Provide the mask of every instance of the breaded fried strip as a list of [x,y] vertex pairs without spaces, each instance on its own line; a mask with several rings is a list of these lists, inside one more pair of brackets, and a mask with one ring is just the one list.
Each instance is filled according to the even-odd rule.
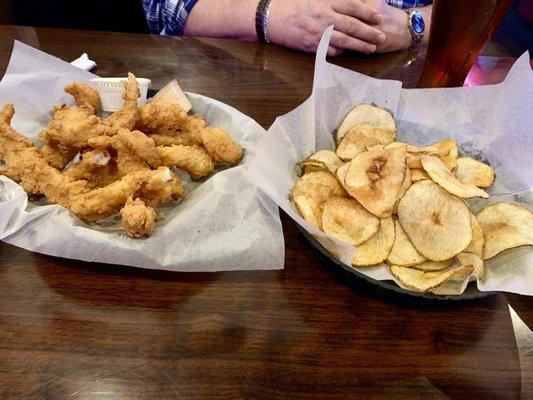
[[86,84],[82,83],[71,83],[65,87],[64,91],[69,94],[73,97],[78,107],[87,109],[91,114],[94,114],[100,110],[101,106],[101,101],[98,92],[90,86]]
[[103,120],[103,124],[108,127],[114,132],[121,128],[130,129],[130,130],[134,128],[140,116],[140,111],[138,107],[138,100],[140,96],[140,91],[134,74],[130,73],[129,72],[127,81],[124,84],[125,90],[123,96],[124,103],[122,108]]
[[237,144],[227,132],[220,128],[210,127],[206,127],[199,132],[199,137],[203,146],[205,147],[207,151],[216,162],[225,163],[231,165],[238,163],[244,155],[244,151]]
[[157,149],[161,157],[162,164],[168,166],[175,166],[189,173],[193,179],[198,179],[207,176],[214,170],[215,166],[213,159],[210,156],[203,148],[196,146],[188,146],[179,145],[175,146],[159,146]]

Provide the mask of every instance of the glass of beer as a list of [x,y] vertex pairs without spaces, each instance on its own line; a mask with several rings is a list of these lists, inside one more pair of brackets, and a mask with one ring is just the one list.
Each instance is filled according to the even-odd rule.
[[434,87],[453,87],[462,85],[470,69],[487,42],[501,22],[514,0],[434,0],[431,19],[430,38],[424,68],[418,86],[423,88]]

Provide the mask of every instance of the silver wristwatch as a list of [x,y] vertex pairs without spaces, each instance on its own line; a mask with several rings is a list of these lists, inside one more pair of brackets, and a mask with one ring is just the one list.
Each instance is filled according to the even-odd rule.
[[257,36],[259,41],[265,43],[271,43],[268,34],[268,28],[270,7],[273,0],[260,0],[258,6],[257,6],[255,22]]
[[411,34],[412,38],[411,42],[407,50],[412,50],[416,48],[420,43],[424,37],[425,29],[425,22],[422,14],[415,10],[407,11],[408,17],[408,28]]

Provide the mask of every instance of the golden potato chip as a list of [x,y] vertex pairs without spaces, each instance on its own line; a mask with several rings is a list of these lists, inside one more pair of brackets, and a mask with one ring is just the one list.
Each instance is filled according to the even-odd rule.
[[413,182],[411,176],[411,170],[408,168],[406,168],[406,172],[404,180],[400,189],[399,197],[398,198],[394,209],[395,209],[394,213],[396,213],[397,205],[400,199],[411,185]]
[[404,142],[395,141],[388,144],[383,148],[386,149],[391,149],[400,148],[406,151],[408,144]]
[[348,113],[339,126],[337,130],[337,143],[341,142],[344,136],[350,129],[359,124],[363,123],[367,123],[377,128],[394,132],[395,136],[396,124],[391,114],[384,109],[367,104],[361,104],[356,106]]
[[323,203],[318,198],[305,196],[301,195],[293,196],[292,200],[297,209],[302,217],[308,222],[321,230],[321,220],[323,207]]
[[366,241],[376,234],[380,228],[380,220],[369,212],[354,199],[345,197],[331,197],[324,204],[322,218],[322,226],[324,232],[353,245],[358,245]]
[[412,268],[393,265],[390,268],[391,273],[405,286],[410,289],[421,292],[428,292],[440,286],[453,278],[465,278],[471,275],[474,269],[472,266],[460,266],[448,270],[427,272]]
[[326,171],[318,171],[303,175],[293,188],[292,193],[292,199],[298,210],[304,219],[316,227],[321,228],[322,224],[322,214],[324,202],[329,198],[333,196],[344,196],[348,194],[339,183],[334,175]]
[[314,193],[313,190],[316,186],[324,186],[330,189],[333,195],[340,196],[345,196],[347,193],[339,183],[336,178],[335,175],[330,172],[326,171],[317,171],[305,175],[301,177],[294,187],[292,193],[295,194],[306,193],[310,194]]
[[343,164],[335,152],[328,150],[320,150],[312,155],[307,159],[301,162],[300,163],[305,173],[324,170],[333,173],[335,173],[338,167]]
[[448,191],[448,192],[461,198],[471,198],[475,197],[488,198],[489,196],[486,192],[476,186],[459,181],[443,162],[439,157],[425,155],[421,157],[421,162],[424,169],[434,182]]
[[419,147],[410,145],[406,145],[406,152],[411,154],[426,155],[433,155],[439,157],[444,157],[449,155],[450,150],[445,148],[440,147],[432,146]]
[[413,183],[412,179],[411,170],[408,168],[406,168],[406,171],[404,179],[400,188],[400,191],[399,198],[403,197],[403,196],[407,190],[411,185]]
[[340,183],[344,188],[345,184],[345,178],[350,164],[349,162],[342,165],[337,169],[336,174],[337,177]]
[[398,204],[397,211],[399,221],[407,236],[418,251],[428,259],[436,261],[443,261],[451,258],[465,249],[472,240],[471,215],[467,205],[460,199],[452,195],[431,180],[422,180],[411,185]]
[[495,176],[494,170],[488,165],[468,157],[461,157],[457,159],[457,165],[456,176],[461,182],[474,185],[478,187],[487,188],[491,186],[494,180]]
[[423,271],[439,271],[444,270],[450,267],[453,263],[453,259],[447,259],[449,260],[437,261],[429,260],[422,262],[422,263],[411,266],[413,268]]
[[395,239],[391,250],[387,258],[387,262],[390,264],[404,266],[413,266],[422,263],[428,259],[418,252],[409,239],[399,222],[396,219],[395,224]]
[[343,137],[336,150],[336,153],[342,160],[347,161],[351,160],[356,155],[368,149],[366,148],[379,144],[381,144],[380,139],[375,133],[375,128],[371,125],[367,123],[362,123],[357,125],[356,125],[347,131]]
[[381,225],[378,232],[368,240],[361,244],[357,248],[357,252],[352,262],[352,265],[357,267],[378,265],[386,260],[393,246],[395,235],[394,219],[391,217],[385,219],[381,219]]
[[422,169],[421,159],[421,155],[418,155],[408,154],[406,158],[406,163],[408,167],[412,170],[417,169]]
[[466,252],[462,252],[457,255],[456,258],[459,262],[461,266],[472,266],[474,270],[473,273],[477,276],[480,281],[484,281],[485,271],[484,262],[480,257],[475,254]]
[[427,173],[422,169],[418,168],[413,168],[415,169],[411,169],[411,178],[412,182],[415,182],[426,179],[431,179]]
[[447,139],[434,143],[429,146],[430,147],[441,149],[448,150],[447,154],[443,155],[439,155],[439,157],[448,168],[450,171],[454,171],[457,167],[458,149],[458,145],[454,140],[450,139]]
[[444,140],[425,147],[419,147],[408,145],[406,145],[405,149],[408,154],[406,162],[410,169],[422,169],[421,157],[425,155],[430,156],[435,156],[441,159],[446,166],[452,171],[456,168],[456,161],[458,153],[458,147],[455,141],[448,139]]
[[472,236],[472,240],[468,246],[463,251],[471,253],[478,255],[479,257],[483,257],[483,248],[485,241],[484,234],[480,224],[476,217],[471,213]]
[[344,136],[337,148],[336,153],[343,160],[350,160],[358,154],[372,147],[372,151],[377,150],[393,140],[394,136],[394,131],[377,128],[367,123],[361,123],[350,129]]
[[302,168],[303,172],[303,174],[307,174],[311,172],[324,171],[329,171],[327,167],[321,162],[310,161],[306,162],[301,162],[300,164]]
[[508,249],[523,246],[529,246],[533,245],[533,213],[526,208],[518,204],[500,202],[491,205],[485,208],[476,215],[484,233],[485,243],[483,254],[483,259],[487,260]]
[[366,149],[368,151],[377,151],[382,150],[386,147],[382,144],[376,144],[378,145],[371,146]]
[[400,196],[406,173],[405,154],[403,150],[399,149],[390,149],[379,151],[366,151],[355,156],[350,163],[345,179],[345,187],[349,194],[357,200],[369,211],[380,218],[387,218],[391,216],[393,212],[398,199]]

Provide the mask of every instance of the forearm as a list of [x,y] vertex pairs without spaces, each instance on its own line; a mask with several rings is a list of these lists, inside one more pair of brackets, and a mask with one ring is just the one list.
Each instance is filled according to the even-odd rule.
[[246,40],[257,40],[255,28],[255,16],[258,0],[198,0],[189,15],[184,30],[184,36],[191,36],[218,37]]

